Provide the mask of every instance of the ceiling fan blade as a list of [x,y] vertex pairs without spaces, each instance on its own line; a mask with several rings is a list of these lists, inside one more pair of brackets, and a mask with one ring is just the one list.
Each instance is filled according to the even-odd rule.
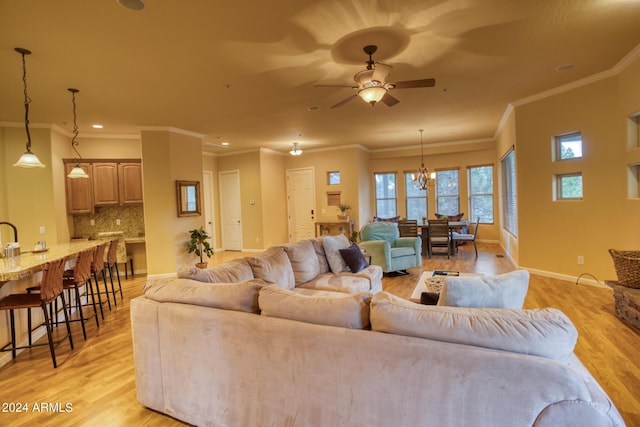
[[392,96],[387,92],[380,101],[384,102],[387,106],[391,107],[399,103],[399,100]]
[[359,88],[357,86],[347,85],[339,85],[321,84],[317,84],[313,86],[316,87],[338,87],[343,88],[343,87],[347,88],[351,88],[355,89]]
[[389,65],[377,62],[376,62],[372,77],[372,79],[381,83],[384,84],[393,67]]
[[347,98],[332,106],[331,108],[337,108],[357,98],[358,96],[359,95],[355,94]]
[[395,82],[391,84],[393,84],[395,89],[413,88],[430,87],[435,86],[435,79],[431,78],[429,79],[425,79],[406,81]]

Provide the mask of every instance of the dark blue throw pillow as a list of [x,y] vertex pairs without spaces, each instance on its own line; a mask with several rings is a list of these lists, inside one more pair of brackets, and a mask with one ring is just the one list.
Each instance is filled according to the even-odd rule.
[[351,271],[353,273],[357,273],[369,265],[365,259],[363,254],[360,248],[354,243],[348,248],[339,250],[345,262]]

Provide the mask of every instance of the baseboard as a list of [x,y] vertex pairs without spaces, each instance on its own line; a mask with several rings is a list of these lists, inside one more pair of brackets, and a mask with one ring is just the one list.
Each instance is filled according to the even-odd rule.
[[590,278],[586,278],[579,276],[574,276],[552,272],[537,269],[529,268],[523,266],[519,266],[519,268],[526,269],[532,274],[543,276],[566,281],[571,282],[574,284],[584,284],[592,286],[611,290],[612,288],[596,280]]

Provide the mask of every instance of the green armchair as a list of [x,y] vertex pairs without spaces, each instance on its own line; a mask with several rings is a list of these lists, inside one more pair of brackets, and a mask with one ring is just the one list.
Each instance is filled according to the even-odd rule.
[[419,267],[422,263],[421,250],[421,241],[420,237],[399,237],[399,231],[397,223],[385,222],[375,222],[364,225],[360,232],[360,247],[366,250],[367,255],[371,256],[371,264],[377,265],[381,266],[384,273],[399,271],[403,271],[409,268]]

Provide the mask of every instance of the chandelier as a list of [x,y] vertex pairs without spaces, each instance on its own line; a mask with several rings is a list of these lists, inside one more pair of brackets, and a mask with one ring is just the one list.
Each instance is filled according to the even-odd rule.
[[26,151],[13,166],[16,166],[26,168],[42,168],[46,166],[41,163],[37,156],[31,151],[31,139],[29,129],[29,105],[31,101],[27,92],[27,80],[25,56],[32,53],[27,49],[21,48],[15,48],[15,51],[21,54],[22,58],[23,73],[24,95],[25,121],[25,127],[27,136]]
[[428,186],[432,186],[435,184],[436,172],[431,172],[424,166],[423,143],[423,133],[424,129],[419,129],[420,134],[421,150],[421,165],[419,169],[412,175],[414,187],[421,190],[427,190]]
[[78,135],[78,131],[76,111],[76,107],[75,94],[80,90],[73,88],[69,88],[68,91],[72,93],[73,117],[73,137],[71,143],[72,148],[76,153],[78,157],[78,161],[67,176],[70,178],[89,178],[89,175],[85,171],[80,165],[79,163],[82,158],[80,154],[77,149],[79,143],[76,139]]

